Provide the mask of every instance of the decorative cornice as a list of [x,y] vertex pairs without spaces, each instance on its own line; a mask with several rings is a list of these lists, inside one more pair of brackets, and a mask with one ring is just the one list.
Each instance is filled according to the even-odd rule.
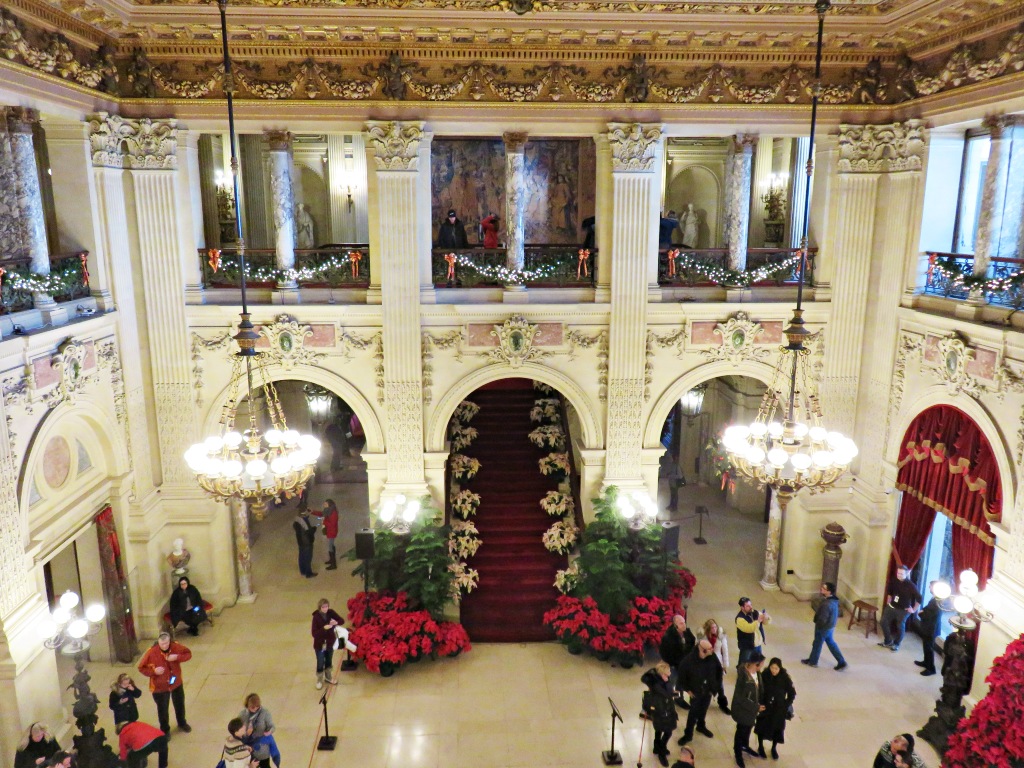
[[839,151],[838,172],[843,173],[922,171],[926,145],[927,131],[922,120],[909,120],[890,124],[855,126],[844,124],[840,126],[838,145]]
[[177,168],[177,123],[176,119],[154,120],[149,118],[127,119],[100,111],[88,118],[89,134],[93,165],[98,167],[119,168],[138,170],[173,170]]
[[657,146],[661,139],[662,132],[660,126],[635,123],[608,123],[608,138],[612,156],[612,171],[641,171],[648,172],[653,170]]
[[403,170],[416,170],[418,166],[418,152],[420,143],[423,137],[424,122],[401,122],[393,121],[385,122],[371,121],[366,123],[366,135],[375,152],[375,160],[378,170],[390,171]]

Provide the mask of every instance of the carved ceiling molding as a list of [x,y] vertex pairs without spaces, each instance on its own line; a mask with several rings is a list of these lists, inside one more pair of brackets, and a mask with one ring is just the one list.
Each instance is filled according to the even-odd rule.
[[922,120],[908,120],[885,125],[866,125],[862,126],[840,125],[838,144],[839,157],[838,172],[845,173],[919,171],[923,169],[927,138],[927,130]]
[[103,111],[88,117],[89,137],[93,165],[97,167],[120,168],[140,170],[172,170],[177,168],[177,123],[176,119],[154,120],[148,118],[136,119],[126,119]]
[[[236,51],[237,98],[263,100],[393,101],[515,103],[531,102],[693,104],[783,104],[810,103],[814,75],[805,49],[773,50],[771,40],[755,40],[756,47],[725,50],[716,45],[699,54],[700,59],[720,62],[688,67],[695,50],[682,43],[637,55],[634,40],[603,42],[599,36],[580,41],[570,52],[561,40],[549,41],[551,61],[523,60],[522,46],[538,47],[528,36],[521,44],[500,40],[468,47],[455,40],[436,51],[428,40],[412,59],[396,53],[334,46],[321,51],[273,40]],[[0,10],[0,59],[104,93],[127,98],[222,98],[219,47],[212,36],[201,46],[186,38],[170,43],[149,36],[129,51],[130,41],[122,41],[117,53],[106,45],[94,50]],[[895,59],[891,47],[869,62],[870,49],[860,44],[833,49],[821,93],[822,104],[895,104],[1024,71],[1024,29],[989,40],[960,46],[938,58],[915,60],[905,56]],[[846,63],[864,63],[863,69],[842,67]],[[752,50],[769,52],[756,59],[749,56]],[[726,64],[742,60],[742,68]]]

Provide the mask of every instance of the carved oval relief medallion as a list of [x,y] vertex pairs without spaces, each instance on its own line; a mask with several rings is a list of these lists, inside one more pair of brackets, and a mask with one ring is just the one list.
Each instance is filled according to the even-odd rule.
[[70,446],[64,437],[58,436],[52,438],[47,444],[44,452],[43,463],[43,473],[46,483],[52,488],[60,488],[67,480],[70,473]]

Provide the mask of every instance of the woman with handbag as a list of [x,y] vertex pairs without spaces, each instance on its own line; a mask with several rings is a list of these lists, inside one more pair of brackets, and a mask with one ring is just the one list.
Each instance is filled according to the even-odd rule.
[[677,724],[678,718],[674,704],[677,693],[669,682],[672,670],[669,664],[663,661],[642,675],[641,680],[648,688],[643,697],[642,711],[652,723],[654,730],[653,752],[657,756],[662,766],[668,767],[668,741]]
[[274,725],[270,712],[262,706],[260,695],[251,692],[244,700],[244,709],[240,712],[239,717],[245,724],[245,738],[242,740],[253,748],[253,757],[263,765],[267,758],[271,759],[276,767],[280,768],[281,760],[281,754],[273,735]]
[[763,758],[767,757],[763,743],[768,740],[772,741],[771,753],[772,759],[778,759],[777,745],[783,743],[786,724],[796,693],[791,679],[779,658],[771,658],[767,672],[762,675],[764,710],[756,717],[755,732],[758,738],[758,755]]
[[268,768],[270,762],[269,757],[264,761],[265,765],[253,757],[252,748],[243,742],[246,732],[246,723],[240,718],[234,718],[228,724],[228,736],[225,741],[221,758],[216,768]]

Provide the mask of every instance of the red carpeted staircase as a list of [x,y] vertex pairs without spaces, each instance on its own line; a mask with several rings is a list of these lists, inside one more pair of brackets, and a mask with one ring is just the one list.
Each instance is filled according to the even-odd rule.
[[515,379],[498,382],[472,394],[468,399],[481,407],[471,424],[480,434],[463,453],[480,459],[481,469],[468,486],[482,498],[474,520],[483,543],[476,555],[466,562],[479,572],[479,586],[462,599],[461,621],[474,642],[514,642],[551,640],[554,634],[541,623],[544,612],[552,608],[559,594],[553,585],[556,570],[566,567],[567,558],[549,553],[542,543],[542,535],[554,521],[538,504],[547,491],[557,489],[557,481],[540,474],[537,461],[549,452],[535,447],[526,436],[537,425],[530,422],[530,414],[535,399],[539,397],[528,380]]

